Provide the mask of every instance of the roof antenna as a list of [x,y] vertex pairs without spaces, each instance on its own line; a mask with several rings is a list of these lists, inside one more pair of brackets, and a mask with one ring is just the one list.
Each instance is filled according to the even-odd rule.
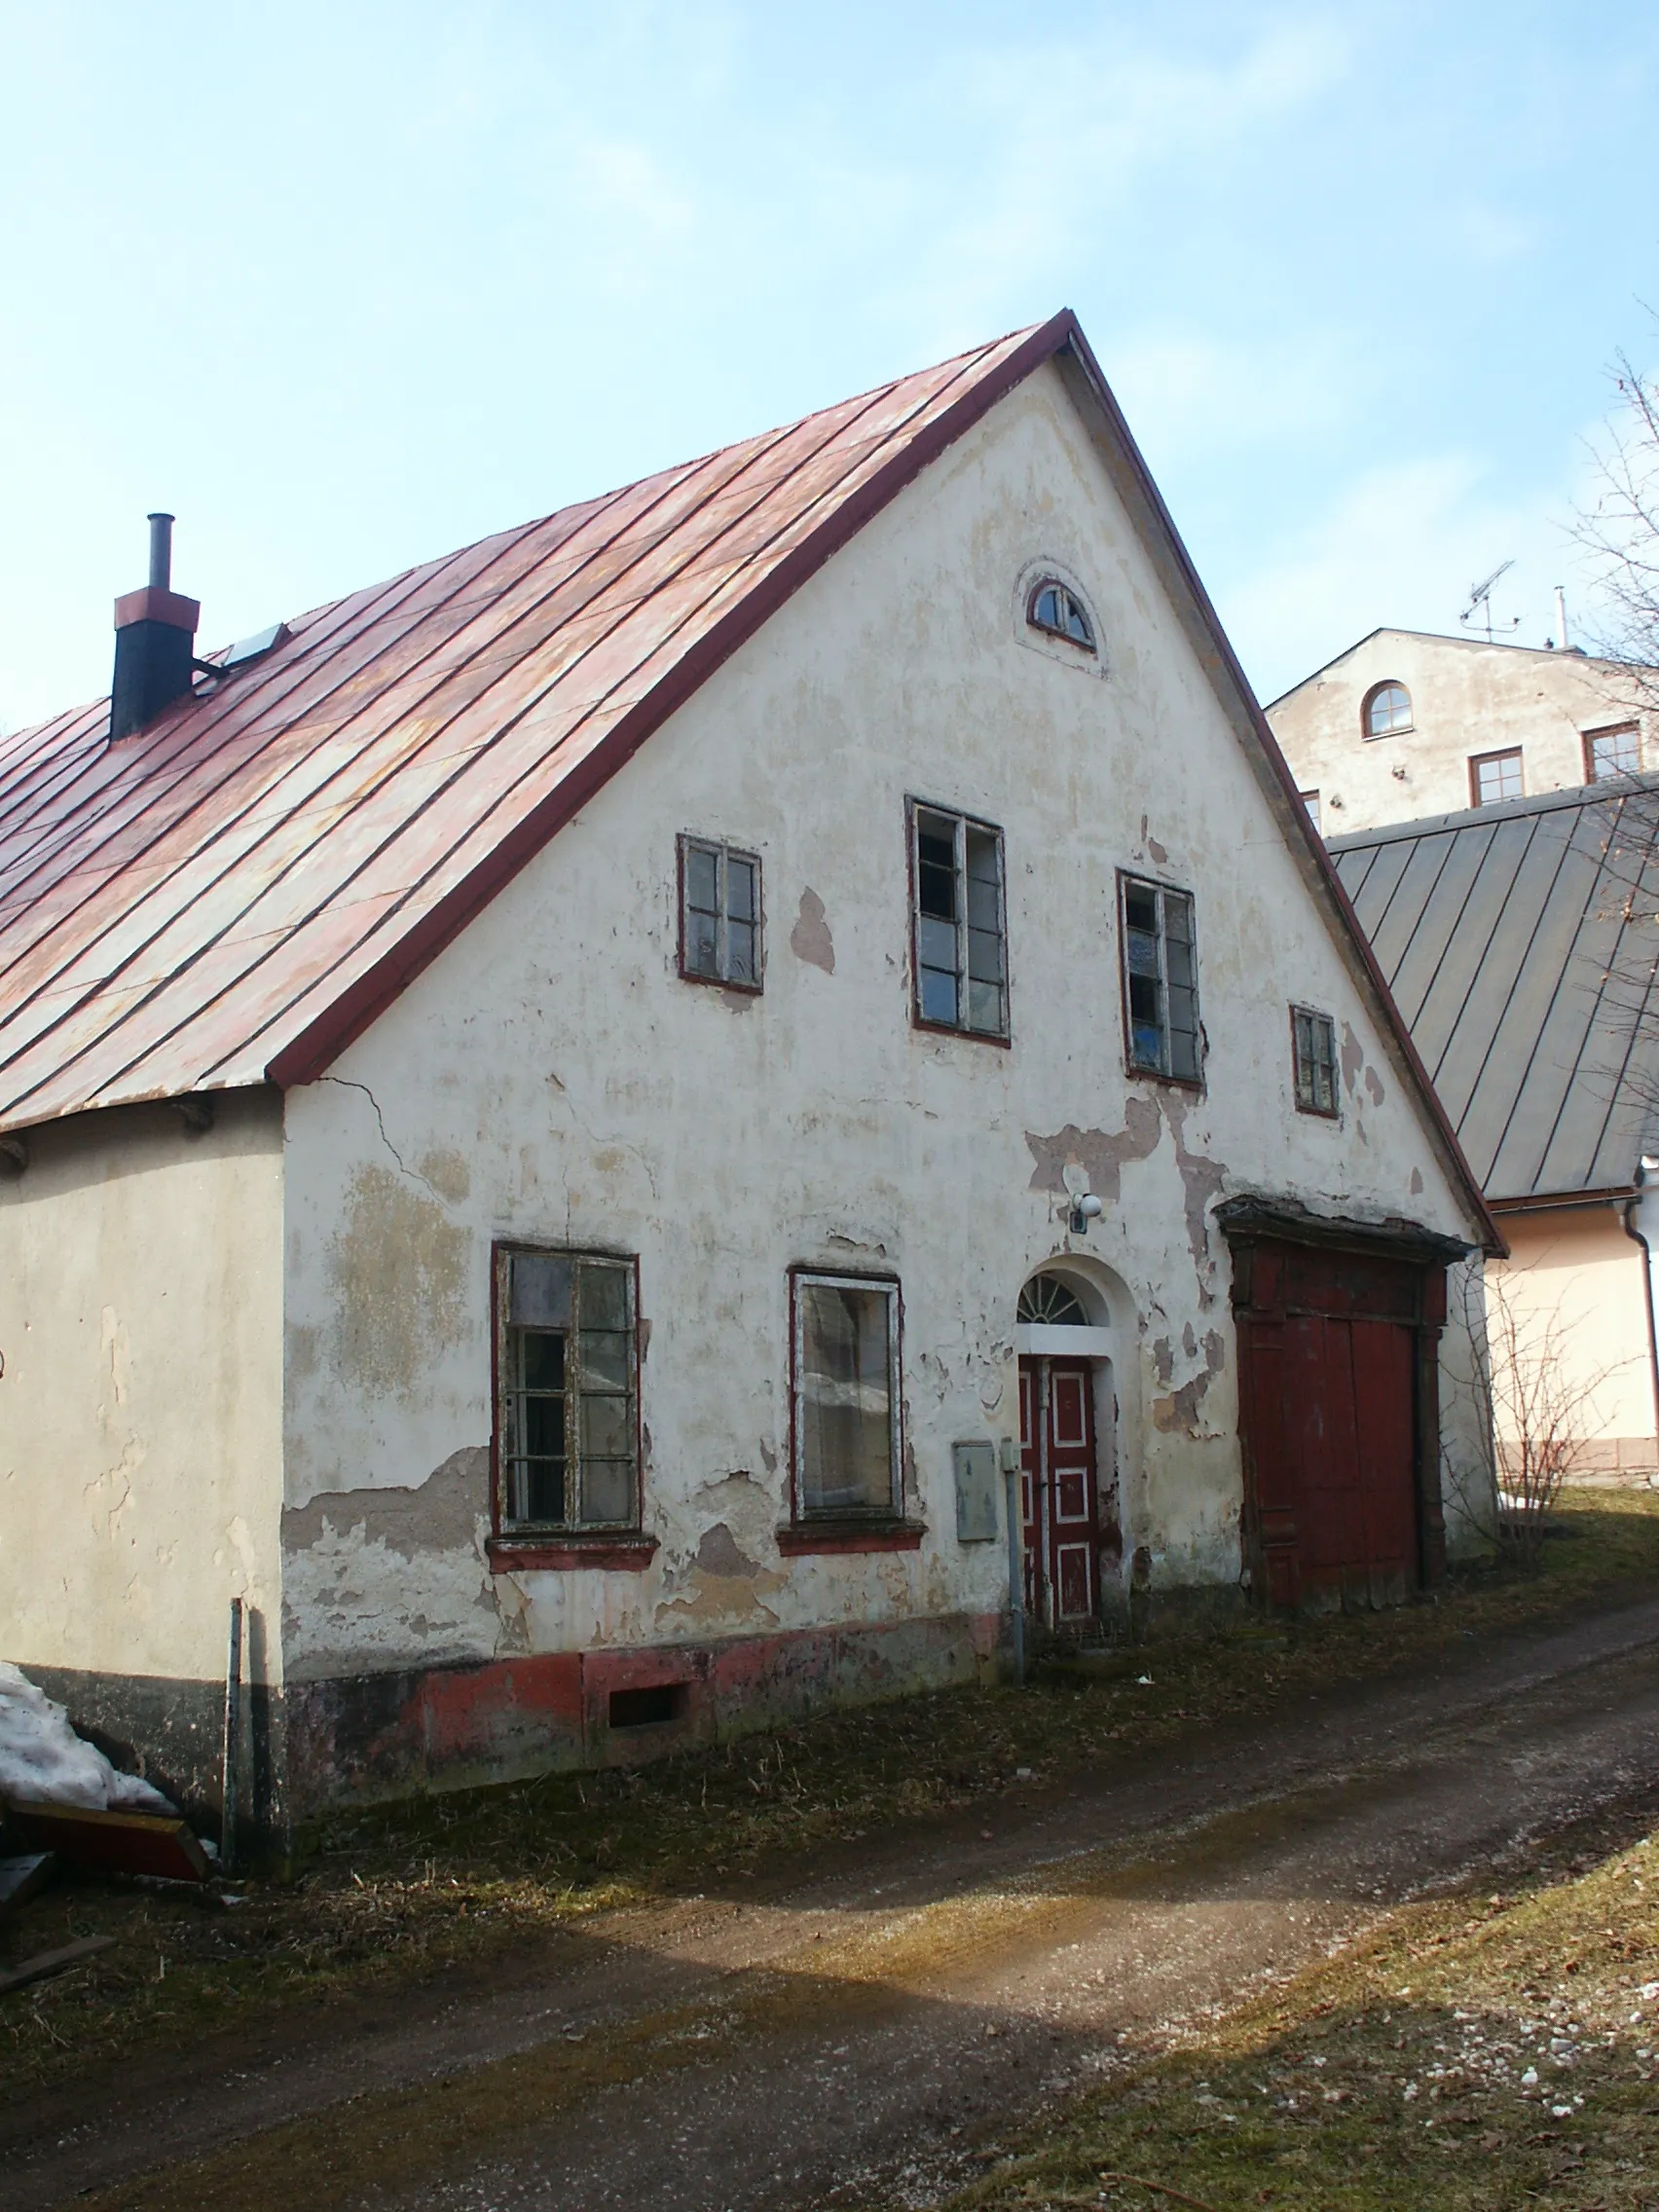
[[[1493,585],[1515,565],[1512,559],[1504,562],[1482,582],[1472,588],[1467,605],[1458,617],[1460,623],[1466,626],[1476,622],[1476,609],[1485,607],[1484,616],[1480,618],[1480,625],[1485,629],[1489,644],[1494,642],[1494,625],[1492,612],[1491,597]],[[1521,616],[1515,616],[1507,627],[1512,629],[1520,626]]]

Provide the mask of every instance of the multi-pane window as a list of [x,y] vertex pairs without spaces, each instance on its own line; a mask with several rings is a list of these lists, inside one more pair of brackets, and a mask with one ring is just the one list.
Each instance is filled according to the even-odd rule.
[[612,1529],[639,1525],[635,1267],[631,1261],[519,1248],[498,1251],[499,1517],[502,1529]]
[[1471,757],[1469,761],[1472,802],[1478,807],[1521,797],[1523,793],[1522,750],[1517,748]]
[[1378,686],[1367,696],[1363,732],[1368,739],[1375,739],[1408,730],[1414,725],[1410,693],[1401,683],[1390,682]]
[[912,844],[914,1006],[920,1022],[1002,1039],[1009,1035],[1003,854],[1000,830],[961,816],[912,803],[910,810]]
[[1301,1112],[1334,1118],[1338,1113],[1337,1063],[1334,1020],[1329,1014],[1294,1006],[1291,1011],[1296,1104]]
[[686,835],[680,840],[682,901],[681,966],[682,976],[751,990],[759,989],[760,863],[756,856],[717,842]]
[[1200,1079],[1200,1043],[1191,895],[1150,882],[1120,876],[1122,941],[1128,1058],[1131,1068],[1193,1083]]
[[1587,779],[1592,782],[1640,772],[1641,765],[1640,731],[1637,723],[1592,730],[1583,733]]
[[1092,652],[1095,648],[1095,640],[1088,613],[1075,594],[1054,578],[1041,580],[1033,590],[1028,605],[1028,619],[1033,627]]
[[1317,790],[1300,792],[1299,796],[1315,830],[1322,831],[1320,793]]
[[901,1501],[898,1420],[899,1391],[899,1303],[897,1283],[797,1272],[793,1277],[796,1509],[802,1517],[894,1516]]

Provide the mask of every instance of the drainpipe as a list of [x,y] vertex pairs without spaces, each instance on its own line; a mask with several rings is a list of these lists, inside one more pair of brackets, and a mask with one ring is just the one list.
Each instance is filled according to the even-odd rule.
[[1641,1195],[1626,1202],[1622,1210],[1625,1234],[1641,1246],[1643,1254],[1643,1279],[1650,1382],[1654,1411],[1655,1434],[1659,1437],[1659,1333],[1655,1324],[1655,1305],[1652,1274],[1653,1257],[1648,1237],[1637,1225],[1637,1218],[1647,1198],[1646,1187],[1651,1177],[1659,1172],[1659,1158],[1643,1155],[1639,1163],[1637,1177]]
[[1020,1448],[1016,1439],[1002,1439],[1001,1454],[1005,1483],[1009,1556],[1008,1563],[1014,1671],[1015,1684],[1023,1685],[1025,1677],[1025,1629],[1022,1517],[1020,1509]]

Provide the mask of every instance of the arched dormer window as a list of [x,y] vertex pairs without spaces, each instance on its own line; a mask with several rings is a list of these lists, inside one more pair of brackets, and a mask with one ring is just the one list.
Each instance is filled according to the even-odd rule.
[[1367,694],[1362,715],[1362,733],[1368,741],[1410,730],[1413,726],[1412,701],[1408,689],[1397,682],[1389,681],[1376,686]]
[[1027,618],[1032,627],[1073,645],[1089,653],[1096,652],[1096,643],[1089,617],[1075,594],[1055,578],[1044,577],[1033,587],[1028,600]]
[[1076,1293],[1057,1275],[1041,1273],[1028,1280],[1019,1294],[1016,1318],[1020,1325],[1089,1327],[1089,1317]]

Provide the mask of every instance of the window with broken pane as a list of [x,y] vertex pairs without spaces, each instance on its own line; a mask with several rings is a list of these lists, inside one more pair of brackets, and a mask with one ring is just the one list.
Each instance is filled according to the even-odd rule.
[[498,1452],[501,1529],[631,1529],[639,1524],[636,1275],[632,1260],[523,1248],[498,1250],[498,1306],[500,1321]]
[[898,1379],[898,1285],[860,1278],[799,1273],[793,1276],[795,1490],[801,1517],[892,1516],[899,1510]]
[[712,840],[686,835],[680,839],[681,898],[681,971],[687,977],[751,990],[760,989],[760,863],[756,855]]
[[1093,630],[1088,613],[1077,595],[1056,579],[1050,577],[1041,580],[1032,590],[1028,604],[1028,619],[1032,626],[1090,652],[1096,648]]
[[1001,830],[966,817],[913,802],[909,811],[912,842],[914,1008],[921,1023],[1001,1039],[1009,1034],[1003,854]]
[[1132,1069],[1197,1085],[1202,1075],[1192,896],[1156,883],[1124,876],[1120,878],[1122,952],[1128,1064]]
[[1304,1008],[1291,1008],[1296,1104],[1301,1112],[1333,1118],[1338,1114],[1337,1065],[1334,1020],[1329,1014]]

